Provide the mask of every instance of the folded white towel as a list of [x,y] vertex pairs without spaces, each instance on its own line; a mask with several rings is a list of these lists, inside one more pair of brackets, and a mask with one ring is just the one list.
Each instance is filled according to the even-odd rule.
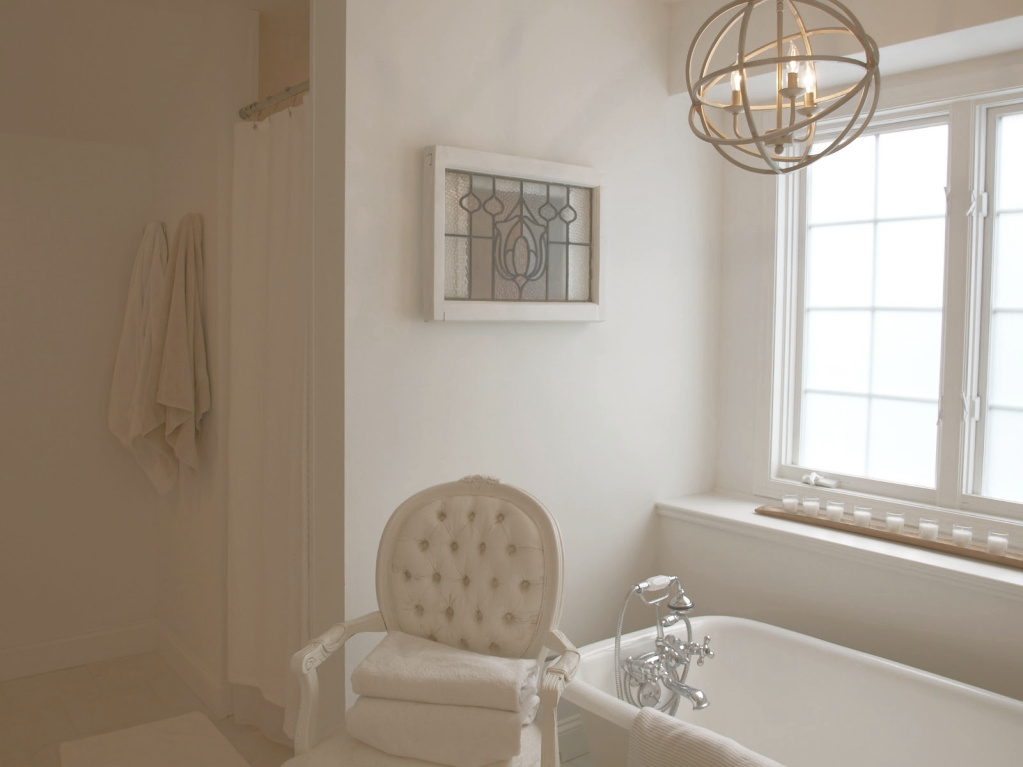
[[652,708],[647,707],[642,709],[633,721],[629,734],[628,767],[783,767],[779,763],[747,748],[735,741],[705,728],[682,721]]
[[415,702],[479,707],[512,711],[523,711],[537,694],[537,663],[535,659],[513,659],[490,656],[450,647],[443,644],[400,632],[390,632],[353,672],[351,678],[353,690],[359,695]]
[[[361,696],[346,714],[346,727],[350,735],[379,750],[397,756],[410,757],[456,767],[478,767],[513,758],[520,752],[526,713],[512,712],[489,708],[443,705],[392,700]],[[527,719],[531,722],[537,710],[534,706]]]

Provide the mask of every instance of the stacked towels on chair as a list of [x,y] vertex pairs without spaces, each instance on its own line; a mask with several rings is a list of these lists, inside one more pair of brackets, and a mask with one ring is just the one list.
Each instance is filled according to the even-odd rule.
[[352,688],[360,697],[347,715],[348,734],[384,752],[459,767],[477,767],[510,759],[519,754],[523,728],[534,720],[539,704],[536,659],[509,659],[474,653],[399,632],[390,632],[351,674]]

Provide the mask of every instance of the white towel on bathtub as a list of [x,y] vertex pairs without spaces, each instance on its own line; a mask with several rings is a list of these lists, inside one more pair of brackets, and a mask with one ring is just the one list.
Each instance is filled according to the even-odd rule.
[[451,647],[441,643],[400,632],[389,632],[351,674],[352,690],[360,695],[415,702],[489,708],[507,711],[522,711],[532,704],[537,694],[537,661],[533,659],[519,659],[496,657]]
[[634,720],[630,730],[628,752],[628,767],[783,767],[778,762],[748,749],[737,742],[705,728],[682,721],[647,706],[641,710]]
[[455,767],[480,767],[513,758],[520,753],[524,728],[531,722],[536,713],[538,697],[531,711],[515,712],[487,708],[420,703],[361,696],[346,714],[346,728],[350,735],[379,750],[397,756],[410,757]]

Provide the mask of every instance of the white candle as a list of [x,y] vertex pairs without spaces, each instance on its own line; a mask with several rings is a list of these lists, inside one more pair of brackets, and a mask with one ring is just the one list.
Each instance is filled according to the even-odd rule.
[[842,520],[844,513],[844,503],[835,501],[828,501],[826,507],[826,514],[828,519],[833,522],[839,522]]
[[1008,535],[1004,533],[993,532],[989,532],[987,538],[987,551],[992,554],[1001,555],[1006,555],[1008,548]]
[[924,540],[933,541],[937,541],[939,525],[937,521],[932,519],[925,519],[921,518],[918,525],[919,537]]
[[820,502],[818,497],[804,497],[802,505],[804,514],[811,517],[817,517],[820,507]]
[[798,495],[794,493],[790,494],[784,494],[782,497],[782,506],[785,511],[794,513],[797,509],[798,503]]
[[897,534],[902,532],[904,525],[904,514],[901,512],[886,512],[886,524],[888,531]]
[[958,525],[953,525],[952,533],[953,543],[958,546],[969,547],[972,541],[972,529],[970,526]]
[[855,524],[862,527],[869,527],[872,517],[871,509],[868,507],[860,507],[858,506],[854,508],[853,516]]

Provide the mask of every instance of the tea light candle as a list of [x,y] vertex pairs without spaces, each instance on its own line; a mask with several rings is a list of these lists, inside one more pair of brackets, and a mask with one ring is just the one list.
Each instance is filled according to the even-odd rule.
[[872,515],[870,507],[864,507],[856,506],[853,511],[854,523],[859,526],[864,527],[869,527],[872,517]]
[[966,547],[970,546],[972,539],[972,527],[963,525],[953,525],[952,534],[953,543],[958,546]]
[[897,534],[902,532],[904,525],[904,514],[901,512],[896,512],[890,511],[886,513],[886,526],[889,532],[895,533]]
[[839,522],[842,520],[844,513],[844,503],[835,501],[828,501],[826,505],[826,515],[829,520],[833,522]]
[[798,503],[798,495],[794,493],[789,494],[784,494],[781,499],[783,508],[785,511],[794,513],[797,509]]
[[992,554],[1001,555],[1006,555],[1008,548],[1008,535],[1004,533],[993,532],[989,532],[987,538],[987,551]]
[[938,532],[939,528],[937,520],[921,518],[918,523],[919,537],[924,540],[931,541],[936,541],[938,537]]
[[818,497],[804,497],[802,504],[804,514],[811,517],[817,517],[820,507],[820,502]]

